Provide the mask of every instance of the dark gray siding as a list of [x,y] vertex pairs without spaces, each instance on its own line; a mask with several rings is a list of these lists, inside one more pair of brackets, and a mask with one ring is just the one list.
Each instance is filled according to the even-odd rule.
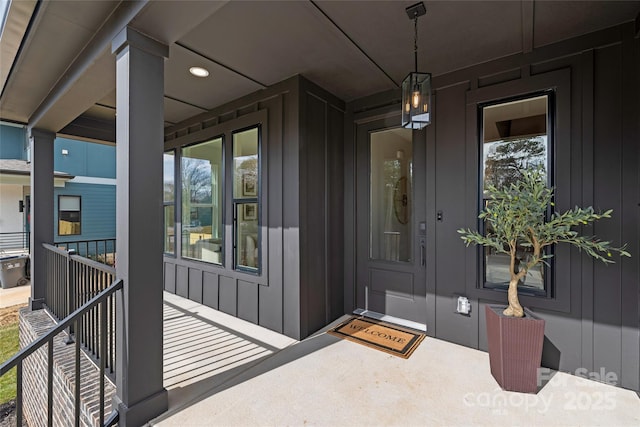
[[[556,92],[555,184],[557,209],[562,210],[578,205],[592,205],[597,209],[614,209],[614,217],[582,231],[617,243],[628,243],[632,258],[619,260],[613,265],[604,265],[575,250],[560,246],[556,252],[554,273],[555,293],[552,298],[521,297],[523,304],[530,307],[546,320],[543,365],[572,372],[580,368],[598,372],[601,368],[616,374],[620,386],[640,390],[640,250],[639,245],[640,145],[640,48],[633,23],[629,23],[585,36],[536,49],[530,53],[511,56],[434,78],[435,99],[434,122],[426,132],[427,160],[427,225],[428,237],[427,304],[429,333],[448,341],[486,350],[484,304],[506,302],[506,293],[478,288],[478,252],[473,248],[466,248],[455,231],[461,227],[477,227],[479,163],[477,113],[478,103],[553,88]],[[345,225],[357,221],[352,202],[355,160],[352,123],[363,115],[375,116],[377,107],[399,102],[399,92],[387,92],[349,103],[345,136]],[[355,248],[352,233],[345,235],[345,312],[353,309],[355,272],[351,265]],[[472,314],[467,317],[454,313],[455,300],[461,293],[472,300]],[[443,221],[436,221],[436,211],[443,211]]]
[[165,289],[224,312],[298,339],[304,338],[342,313],[342,204],[342,173],[343,103],[304,78],[298,76],[176,125],[166,131],[165,149],[178,148],[220,134],[260,123],[262,127],[262,272],[258,277],[232,270],[230,235],[232,228],[232,208],[227,208],[225,224],[227,238],[225,267],[169,256],[164,258],[166,272],[171,272],[170,265],[177,265],[175,281],[165,275]]
[[300,94],[300,211],[301,238],[300,243],[301,287],[301,336],[307,336],[343,314],[343,288],[342,283],[343,269],[342,236],[343,197],[342,193],[343,183],[342,143],[344,135],[344,107],[342,102],[313,84],[303,79]]

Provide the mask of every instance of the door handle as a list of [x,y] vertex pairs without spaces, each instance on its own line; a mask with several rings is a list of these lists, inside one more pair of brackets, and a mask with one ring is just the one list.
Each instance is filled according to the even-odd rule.
[[425,241],[424,239],[420,239],[420,250],[421,266],[425,267],[426,265],[426,252]]

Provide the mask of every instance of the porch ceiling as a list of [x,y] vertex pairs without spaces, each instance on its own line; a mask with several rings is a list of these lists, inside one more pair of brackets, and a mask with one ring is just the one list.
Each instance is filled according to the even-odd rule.
[[[115,61],[108,44],[110,26],[128,13],[134,16],[132,27],[170,45],[170,56],[165,65],[165,124],[170,125],[299,73],[346,101],[397,87],[406,73],[413,68],[413,26],[404,9],[416,1],[318,1],[148,1],[134,9],[131,2],[109,1],[62,1],[40,2],[33,10],[30,27],[24,23],[29,11],[24,2],[12,2],[7,25],[0,41],[2,60],[0,118],[69,134],[80,134],[88,122],[112,128],[115,118]],[[437,75],[493,59],[534,49],[548,44],[635,19],[640,12],[640,1],[427,1],[427,14],[419,20],[419,68]],[[187,70],[194,65],[204,66],[212,74],[204,79],[191,76]],[[67,126],[81,115],[84,121]],[[105,135],[113,133],[93,133],[86,135]]]

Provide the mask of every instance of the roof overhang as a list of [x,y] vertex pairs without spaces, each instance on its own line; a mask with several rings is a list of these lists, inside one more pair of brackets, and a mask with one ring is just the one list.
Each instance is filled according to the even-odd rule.
[[[343,2],[181,1],[26,1],[12,1],[5,37],[0,40],[2,59],[0,118],[41,129],[94,141],[115,141],[115,59],[110,50],[111,39],[126,25],[170,47],[170,56],[165,62],[164,124],[170,126],[300,74],[346,102],[378,93],[397,90],[402,79],[413,66],[412,46],[413,27],[404,10],[416,0]],[[624,24],[640,28],[640,1],[553,1],[534,0],[530,1],[426,1],[427,12],[419,27],[419,69],[431,72],[435,80],[439,76],[499,58],[531,53],[541,48],[586,34]],[[200,79],[189,75],[188,68],[197,65],[210,70],[210,78]]]
[[[31,164],[23,160],[0,160],[0,184],[15,185],[29,186],[30,184]],[[66,182],[74,178],[74,176],[63,172],[54,171],[54,187],[65,187]]]

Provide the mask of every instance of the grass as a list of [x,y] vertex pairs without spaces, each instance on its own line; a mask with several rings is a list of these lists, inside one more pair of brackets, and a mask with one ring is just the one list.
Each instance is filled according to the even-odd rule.
[[[23,306],[15,306],[0,310],[0,363],[3,363],[17,352],[19,348],[19,335],[18,310]],[[16,395],[16,370],[15,368],[0,378],[0,405],[14,399]]]

